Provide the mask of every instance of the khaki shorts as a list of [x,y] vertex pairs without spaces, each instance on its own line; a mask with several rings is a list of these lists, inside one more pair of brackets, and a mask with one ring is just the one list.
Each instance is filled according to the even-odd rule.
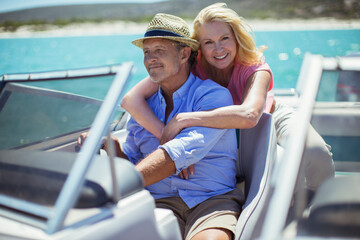
[[203,230],[211,228],[220,228],[230,230],[235,236],[236,223],[241,211],[241,207],[245,200],[243,193],[240,189],[236,189],[224,194],[212,197],[190,209],[188,207],[184,201],[179,197],[171,197],[159,199],[156,200],[156,206],[159,208],[164,208],[172,210],[175,216],[177,217],[179,226],[184,239],[190,239],[198,233]]

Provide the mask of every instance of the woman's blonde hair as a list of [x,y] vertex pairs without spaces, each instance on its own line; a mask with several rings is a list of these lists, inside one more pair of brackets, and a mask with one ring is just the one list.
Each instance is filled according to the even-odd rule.
[[264,61],[263,52],[266,48],[266,46],[261,46],[259,50],[255,44],[255,38],[252,29],[248,23],[234,11],[227,7],[226,3],[215,3],[201,10],[195,19],[193,25],[194,30],[192,37],[194,39],[199,40],[199,29],[203,23],[218,21],[226,23],[230,26],[233,32],[237,42],[237,54],[236,59],[240,64],[249,65],[255,65],[260,63]]

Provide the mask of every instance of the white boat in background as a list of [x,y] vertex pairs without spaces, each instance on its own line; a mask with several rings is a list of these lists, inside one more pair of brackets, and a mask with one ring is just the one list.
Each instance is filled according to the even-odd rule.
[[[132,63],[125,63],[121,65],[89,69],[40,73],[2,75],[0,83],[0,239],[181,239],[176,219],[171,211],[157,208],[150,193],[144,189],[141,176],[127,160],[114,157],[114,153],[98,154],[102,139],[112,133],[120,139],[126,138],[125,126],[128,116],[119,106],[124,87],[132,72]],[[239,184],[244,187],[246,201],[238,222],[236,239],[322,239],[331,237],[335,239],[360,238],[360,120],[359,85],[360,57],[330,58],[306,54],[296,89],[275,91],[278,101],[285,101],[298,109],[296,120],[298,126],[288,141],[288,147],[279,155],[277,150],[275,133],[271,115],[265,113],[256,128],[239,130],[239,158],[237,163]],[[336,177],[324,182],[310,201],[305,192],[293,192],[303,174],[302,157],[309,121],[324,138],[332,139],[336,166]],[[109,78],[113,80],[105,99],[99,100],[49,88],[54,81],[84,81],[88,84],[94,84],[99,79]],[[80,151],[76,147],[77,136],[84,131],[91,132]],[[349,77],[341,78],[344,73],[355,73],[356,81]],[[319,97],[322,86],[330,86],[326,93]],[[344,141],[347,155],[341,153]],[[350,94],[340,92],[350,88]],[[338,143],[342,146],[338,148],[334,143]],[[326,98],[327,102],[318,102]],[[344,95],[349,101],[344,102]]]

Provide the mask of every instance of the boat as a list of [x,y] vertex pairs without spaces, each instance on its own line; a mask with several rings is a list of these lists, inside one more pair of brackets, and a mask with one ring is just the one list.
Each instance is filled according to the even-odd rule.
[[[257,223],[251,234],[251,239],[358,239],[360,235],[360,214],[359,210],[360,202],[360,163],[358,146],[360,145],[360,53],[342,57],[324,57],[307,53],[304,58],[296,89],[280,93],[277,98],[297,108],[297,114],[292,120],[297,126],[288,140],[287,147],[278,157],[278,162],[274,167],[270,181],[269,191],[262,216],[262,220]],[[296,188],[304,175],[303,156],[303,150],[307,143],[306,134],[310,123],[331,146],[335,165],[335,177],[325,180],[311,198],[306,189]],[[351,92],[344,92],[344,86],[351,90]]]
[[[142,177],[127,160],[115,157],[109,142],[107,155],[101,148],[102,139],[112,134],[122,141],[126,138],[126,125],[129,115],[118,105],[133,71],[133,63],[124,63],[119,65],[103,66],[95,68],[35,73],[1,75],[0,83],[0,239],[182,239],[176,218],[170,210],[156,208],[153,197],[143,186]],[[238,221],[235,239],[322,239],[331,237],[337,239],[360,238],[360,161],[359,157],[360,125],[359,78],[342,77],[343,73],[360,75],[360,56],[329,58],[309,53],[305,55],[296,89],[274,91],[277,100],[289,103],[297,109],[296,123],[298,127],[293,132],[284,151],[278,152],[272,115],[264,113],[256,127],[239,130],[239,158],[237,162],[238,185],[244,190],[246,201]],[[293,191],[303,175],[302,160],[303,150],[306,144],[306,133],[310,122],[325,139],[331,141],[336,167],[336,176],[322,183],[313,197],[309,198],[306,191]],[[73,84],[76,80],[93,86],[106,78],[109,82],[108,91],[102,100],[72,92],[71,86],[67,90],[48,87],[59,81]],[[90,133],[81,150],[77,144],[77,137],[85,131]],[[332,86],[326,93],[319,96],[324,86]]]

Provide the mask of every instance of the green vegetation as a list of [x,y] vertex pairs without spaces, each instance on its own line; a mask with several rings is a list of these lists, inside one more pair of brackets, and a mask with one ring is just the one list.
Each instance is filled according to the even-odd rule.
[[7,20],[3,22],[0,22],[0,29],[3,29],[3,31],[14,32],[19,28],[23,26],[30,26],[35,31],[43,31],[47,29],[47,26],[51,25],[59,27],[64,27],[71,24],[78,23],[99,23],[104,21],[101,19],[88,19],[72,18],[70,19],[57,19],[53,21],[48,22],[50,21],[40,20],[36,19],[28,21],[19,21]]
[[7,21],[2,22],[0,26],[1,26],[1,27],[4,31],[8,31],[13,32],[17,30],[20,26],[24,25],[24,23],[23,22],[19,22],[10,20],[5,20]]

